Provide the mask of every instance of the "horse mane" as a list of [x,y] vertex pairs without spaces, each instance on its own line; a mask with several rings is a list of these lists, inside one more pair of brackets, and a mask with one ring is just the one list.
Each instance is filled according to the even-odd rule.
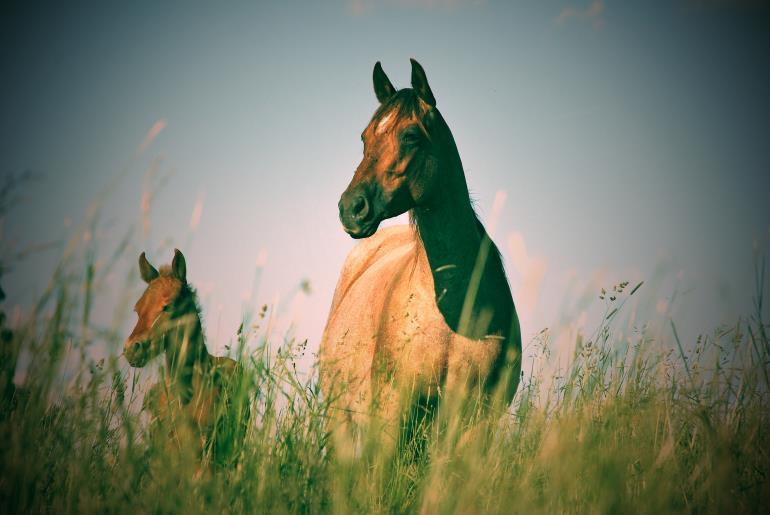
[[[194,311],[199,321],[201,333],[203,337],[205,346],[205,330],[202,310],[197,292],[197,290],[187,281],[183,281],[177,300],[177,303],[181,306],[187,307],[191,306],[190,312]],[[170,265],[161,265],[158,270],[160,276],[169,277],[173,277],[173,271]]]
[[[381,110],[376,111],[375,118],[380,117],[386,111],[385,106],[389,106],[392,103],[399,102],[399,116],[403,114],[409,115],[413,114],[417,115],[421,114],[421,105],[416,93],[411,89],[402,89],[392,99],[382,106]],[[486,237],[490,240],[491,246],[490,251],[499,262],[503,270],[503,274],[507,275],[505,269],[505,263],[502,257],[500,250],[489,235],[480,219],[477,209],[477,201],[469,191],[468,200],[480,238]],[[409,224],[414,231],[420,243],[422,244],[422,239],[419,228],[418,219],[418,215],[414,209],[409,209]],[[460,172],[464,175],[464,169],[458,153],[457,159],[459,164]],[[451,134],[451,130],[447,126],[446,128]],[[405,95],[400,96],[401,92]]]
[[[498,247],[488,234],[476,211],[476,202],[474,198],[469,197],[473,214],[480,237],[487,236],[491,244],[491,248],[490,250],[499,261],[505,275],[507,275],[505,269],[505,262]],[[417,221],[417,215],[413,209],[409,211],[409,224],[414,231],[416,236],[422,246],[422,239]]]
[[194,287],[187,282],[184,282],[179,296],[184,298],[192,305],[200,325],[201,335],[205,344],[205,330],[203,316],[197,291]]
[[[397,109],[397,116],[415,116],[419,121],[429,107],[423,102],[421,102],[416,92],[410,88],[405,88],[398,91],[375,112],[372,119],[374,121],[378,120],[394,109]],[[491,245],[491,251],[500,263],[505,275],[505,264],[499,249],[489,236],[477,212],[477,202],[469,192],[468,198],[480,237],[486,236],[490,239]],[[417,220],[417,215],[414,209],[409,211],[409,222],[420,242],[422,241]],[[459,155],[457,157],[461,173],[465,175]],[[445,129],[451,133],[451,131],[447,125]]]

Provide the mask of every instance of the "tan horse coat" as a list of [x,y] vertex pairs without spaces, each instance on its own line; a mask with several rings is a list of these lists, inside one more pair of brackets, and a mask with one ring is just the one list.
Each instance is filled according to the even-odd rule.
[[481,340],[474,340],[461,336],[450,329],[436,304],[433,281],[425,250],[413,226],[399,226],[379,230],[371,237],[361,241],[348,255],[335,292],[329,317],[320,347],[321,385],[325,393],[335,399],[335,418],[341,421],[351,421],[358,425],[365,424],[370,412],[389,426],[397,421],[401,390],[420,396],[433,395],[462,387],[473,387],[488,375],[503,344],[504,338],[491,336]]

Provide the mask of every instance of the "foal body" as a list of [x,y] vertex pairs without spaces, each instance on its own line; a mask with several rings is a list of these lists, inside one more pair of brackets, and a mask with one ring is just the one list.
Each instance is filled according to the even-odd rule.
[[143,407],[153,415],[152,429],[155,436],[169,437],[183,445],[193,440],[203,454],[211,452],[215,463],[222,464],[233,461],[242,440],[249,413],[247,398],[243,390],[242,369],[239,363],[227,357],[212,356],[206,349],[199,310],[195,293],[186,280],[186,264],[182,253],[176,250],[172,266],[155,270],[142,253],[139,260],[140,273],[148,286],[136,306],[138,322],[125,344],[124,355],[133,367],[144,367],[155,355],[165,353],[165,366],[161,380],[150,388],[145,396]]

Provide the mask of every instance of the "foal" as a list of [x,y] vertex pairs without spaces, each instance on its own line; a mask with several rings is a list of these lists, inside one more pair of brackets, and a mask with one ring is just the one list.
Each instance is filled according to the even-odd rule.
[[172,265],[156,270],[148,261],[143,252],[138,259],[141,278],[147,283],[147,288],[136,304],[137,324],[125,343],[124,354],[131,367],[143,367],[154,357],[165,352],[166,361],[161,380],[147,392],[143,405],[152,415],[154,429],[167,427],[174,428],[166,433],[181,443],[188,437],[199,442],[202,457],[211,452],[213,462],[218,465],[234,463],[244,435],[249,416],[248,396],[240,364],[231,358],[211,356],[206,349],[196,294],[186,279],[186,262],[182,253],[175,249]]

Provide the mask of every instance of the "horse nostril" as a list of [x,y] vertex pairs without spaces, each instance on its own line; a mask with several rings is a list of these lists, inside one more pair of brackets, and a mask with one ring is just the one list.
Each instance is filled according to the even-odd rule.
[[368,214],[369,210],[368,202],[365,196],[361,195],[353,200],[350,207],[351,213],[352,216],[357,219],[362,219]]

